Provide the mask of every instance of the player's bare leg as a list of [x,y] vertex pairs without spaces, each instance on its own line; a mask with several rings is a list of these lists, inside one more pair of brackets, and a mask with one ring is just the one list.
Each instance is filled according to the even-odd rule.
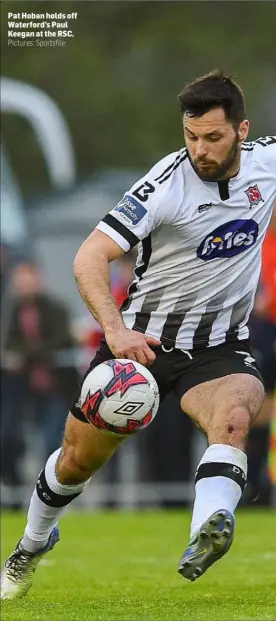
[[57,523],[59,518],[66,508],[85,488],[89,482],[91,477],[112,455],[124,438],[105,434],[89,424],[83,423],[69,414],[66,424],[62,448],[54,452],[49,458],[44,468],[40,474],[30,502],[27,523],[23,536],[12,553],[7,560],[1,573],[1,599],[13,599],[21,597],[26,594],[32,583],[33,574],[40,560],[55,544],[59,538]]
[[250,426],[257,416],[264,400],[264,389],[260,380],[253,376],[244,374],[234,374],[203,383],[190,389],[181,399],[181,407],[207,435],[209,445],[198,466],[196,477],[196,492],[191,525],[190,540],[179,565],[179,572],[188,579],[195,580],[212,564],[224,555],[231,545],[234,532],[234,512],[239,501],[246,482],[247,472],[247,457],[245,451],[246,440]]

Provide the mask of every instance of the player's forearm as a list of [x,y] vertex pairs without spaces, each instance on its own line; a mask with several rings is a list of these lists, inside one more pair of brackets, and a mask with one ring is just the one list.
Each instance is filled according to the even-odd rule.
[[91,257],[91,253],[82,252],[81,256],[76,258],[74,264],[74,273],[79,292],[87,307],[101,326],[105,333],[116,331],[125,328],[118,308],[110,290],[110,281],[109,264],[107,258],[99,254]]

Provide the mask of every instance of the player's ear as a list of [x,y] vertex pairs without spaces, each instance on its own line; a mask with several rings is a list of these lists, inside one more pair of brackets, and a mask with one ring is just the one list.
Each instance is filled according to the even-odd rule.
[[239,141],[242,142],[245,140],[246,140],[249,130],[249,121],[247,120],[243,120],[240,124],[238,130]]

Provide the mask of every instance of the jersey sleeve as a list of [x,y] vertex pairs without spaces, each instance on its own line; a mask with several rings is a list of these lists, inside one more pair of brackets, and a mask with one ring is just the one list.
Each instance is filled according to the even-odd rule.
[[174,172],[184,158],[183,151],[170,154],[161,160],[143,177],[132,186],[124,195],[120,201],[95,227],[109,236],[126,252],[135,246],[146,237],[156,228],[163,223],[170,221],[175,211],[179,206],[180,194],[183,190],[181,183],[182,174],[176,181]]
[[270,172],[275,180],[276,185],[276,136],[267,136],[258,139],[254,142],[257,148],[256,153],[257,159],[263,163],[268,171]]

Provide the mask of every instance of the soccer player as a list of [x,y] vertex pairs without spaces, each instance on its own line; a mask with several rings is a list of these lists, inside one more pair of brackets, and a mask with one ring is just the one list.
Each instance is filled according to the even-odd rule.
[[[89,369],[112,357],[132,359],[149,366],[159,386],[161,399],[173,389],[177,395],[182,409],[207,435],[209,445],[198,465],[195,481],[195,499],[191,523],[190,540],[180,561],[178,572],[193,581],[230,548],[234,532],[234,513],[246,482],[247,472],[246,439],[250,426],[258,414],[264,399],[263,381],[251,353],[247,323],[252,308],[260,271],[262,242],[270,219],[276,194],[276,136],[246,142],[249,126],[246,118],[243,94],[239,86],[221,72],[215,71],[187,85],[179,95],[186,147],[165,157],[128,191],[116,207],[107,214],[81,246],[75,258],[74,271],[79,291],[87,306],[104,330],[105,339]],[[62,448],[52,454],[40,474],[30,502],[27,523],[23,536],[4,565],[2,577],[2,597],[12,599],[24,595],[31,585],[33,573],[41,557],[50,550],[58,539],[57,522],[68,504],[85,489],[91,477],[112,455],[123,439],[103,433],[88,423],[79,406],[77,394],[67,420]],[[119,311],[109,289],[109,263],[137,245],[139,249],[134,280],[129,289],[128,298]]]

